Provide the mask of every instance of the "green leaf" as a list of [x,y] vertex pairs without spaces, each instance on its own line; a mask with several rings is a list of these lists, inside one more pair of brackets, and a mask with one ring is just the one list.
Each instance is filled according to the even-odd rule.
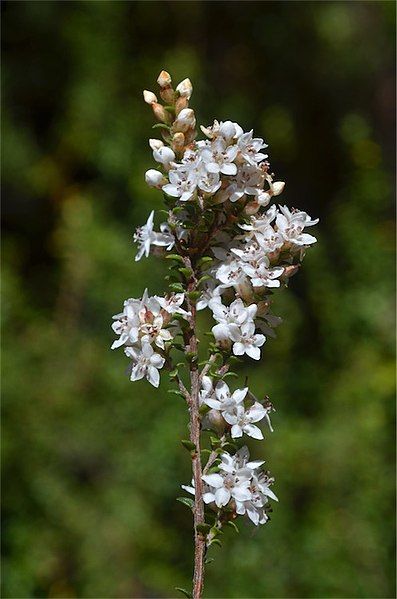
[[186,497],[177,497],[176,500],[184,505],[185,505],[191,509],[193,509],[194,505],[194,500],[190,498]]
[[208,280],[213,279],[213,277],[209,275],[204,275],[198,280],[197,284],[198,286],[202,284],[204,282]]
[[183,259],[180,255],[176,254],[168,254],[164,257],[169,260],[174,260],[178,261],[182,263],[184,263]]
[[169,288],[174,291],[179,292],[184,292],[184,290],[183,286],[179,283],[173,283],[169,285]]
[[224,534],[222,530],[215,526],[213,526],[210,530],[211,535],[214,537]]
[[180,587],[175,587],[175,590],[179,591],[182,594],[189,599],[192,599],[192,594],[187,591],[184,589]]
[[213,261],[215,259],[212,257],[208,256],[204,256],[197,262],[198,266],[201,266],[205,264]]
[[181,443],[187,450],[192,451],[196,451],[196,447],[194,443],[189,440],[181,440]]
[[214,560],[214,558],[206,558],[204,562],[205,564],[206,565],[207,565],[213,562]]
[[183,274],[186,278],[190,278],[192,274],[192,270],[188,268],[184,267],[180,267],[182,268],[178,268],[178,271]]
[[239,533],[239,529],[235,522],[231,520],[229,520],[228,522],[227,520],[227,525],[228,525],[234,529],[237,533]]
[[233,372],[230,371],[224,374],[222,378],[224,379],[229,377],[233,377],[238,378],[238,374],[237,374]]
[[164,129],[168,131],[168,132],[170,131],[170,127],[167,125],[163,123],[158,123],[154,125],[153,124],[152,129]]
[[208,545],[209,546],[213,545],[214,544],[218,545],[218,546],[222,547],[222,542],[217,538],[213,538],[215,539],[212,539]]
[[206,404],[202,404],[199,409],[199,412],[202,416],[208,413],[209,412],[211,408],[207,405]]
[[192,291],[188,293],[188,295],[189,299],[195,302],[201,296],[201,292],[199,291]]

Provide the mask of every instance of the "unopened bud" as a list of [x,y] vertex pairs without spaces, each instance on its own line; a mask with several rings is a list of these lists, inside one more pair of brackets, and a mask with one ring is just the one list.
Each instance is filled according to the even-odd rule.
[[188,107],[188,99],[185,97],[180,96],[180,97],[177,98],[175,102],[175,114],[177,115],[184,109]]
[[187,78],[180,82],[176,88],[176,90],[180,95],[180,96],[185,98],[189,100],[192,94],[193,88],[190,79]]
[[299,267],[299,265],[297,264],[295,265],[290,265],[284,268],[284,271],[282,275],[282,278],[287,278],[285,279],[292,277],[298,271]]
[[172,145],[173,149],[177,152],[181,152],[183,149],[185,145],[185,137],[183,133],[182,132],[179,132],[175,133],[172,139]]
[[162,70],[157,80],[157,84],[158,83],[160,87],[167,87],[171,85],[172,80],[170,74],[164,70]]
[[193,110],[188,108],[184,108],[178,115],[175,121],[173,126],[175,131],[180,132],[185,132],[189,129],[195,127],[196,123],[195,115]]
[[153,169],[149,169],[145,174],[145,180],[147,184],[151,187],[160,187],[165,184],[167,180],[161,172],[157,170]]
[[146,90],[144,90],[143,93],[144,101],[148,104],[152,104],[156,102],[157,102],[157,98],[155,94],[153,92]]
[[161,140],[155,139],[149,139],[149,145],[152,150],[159,150],[162,146],[163,148],[164,144]]
[[155,102],[151,104],[153,111],[154,114],[157,120],[164,123],[170,123],[171,119],[171,116],[165,109],[162,105],[156,102]]
[[271,197],[270,193],[269,192],[261,191],[257,196],[257,201],[260,206],[266,206],[269,204]]
[[272,195],[276,196],[282,193],[283,190],[285,186],[285,182],[279,181],[272,183],[271,186]]
[[244,208],[244,212],[246,215],[251,216],[255,214],[259,211],[261,205],[258,197],[258,200],[254,200],[247,203]]
[[170,147],[164,146],[154,151],[153,152],[153,156],[156,161],[157,162],[162,164],[166,167],[168,167],[171,162],[175,160],[175,155],[173,151]]

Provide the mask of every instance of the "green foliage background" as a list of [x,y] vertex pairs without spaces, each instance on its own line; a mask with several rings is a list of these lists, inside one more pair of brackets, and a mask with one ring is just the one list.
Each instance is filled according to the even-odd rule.
[[153,119],[140,94],[143,88],[152,89],[159,70],[168,69],[177,81],[189,75],[195,87],[192,102],[203,124],[230,117],[268,140],[273,169],[287,184],[282,200],[321,218],[317,243],[288,291],[276,296],[274,311],[285,319],[277,339],[267,342],[260,365],[247,362],[241,369],[241,381],[247,372],[256,392],[269,395],[276,407],[275,431],[264,444],[250,444],[256,458],[264,451],[280,501],[269,524],[257,531],[247,524],[239,535],[228,531],[223,550],[214,549],[215,562],[208,567],[206,597],[339,597],[394,598],[394,519],[393,209],[394,2],[212,2],[24,1],[3,3],[3,344],[3,598],[53,597],[175,597],[174,585],[189,587],[192,561],[191,520],[188,510],[175,501],[181,483],[190,481],[188,456],[178,441],[186,435],[187,414],[181,400],[167,394],[165,381],[158,392],[145,383],[131,384],[123,373],[127,362],[120,352],[111,353],[110,319],[127,297],[138,297],[146,285],[152,293],[164,290],[166,266],[154,257],[135,264],[131,233],[161,201],[161,195],[145,186],[142,173],[153,164],[147,143]]

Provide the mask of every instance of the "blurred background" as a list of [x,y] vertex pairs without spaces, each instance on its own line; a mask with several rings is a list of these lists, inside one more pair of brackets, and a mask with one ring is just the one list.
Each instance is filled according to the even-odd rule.
[[[274,312],[285,320],[276,339],[267,341],[260,364],[241,365],[241,382],[247,372],[256,393],[269,395],[277,410],[273,419],[275,431],[263,445],[253,441],[250,446],[255,458],[265,455],[279,498],[270,523],[258,530],[243,524],[240,535],[227,530],[223,550],[214,549],[205,584],[206,597],[262,598],[394,598],[394,265],[393,182],[394,160],[394,37],[395,7],[393,2],[121,2],[115,1],[3,2],[3,476],[3,598],[101,598],[176,597],[175,585],[189,588],[192,562],[191,517],[188,509],[175,501],[181,483],[190,482],[189,459],[179,440],[186,437],[187,412],[181,400],[168,394],[166,378],[158,392],[146,383],[131,384],[125,374],[127,362],[122,352],[111,352],[111,316],[119,311],[125,298],[140,296],[146,285],[152,293],[164,291],[166,266],[154,257],[135,263],[132,233],[161,202],[161,194],[145,186],[143,174],[153,163],[147,141],[153,135],[151,110],[142,101],[142,88],[156,90],[155,78],[163,67],[178,81],[189,76],[195,85],[192,102],[201,123],[210,124],[214,118],[234,120],[267,140],[273,171],[288,184],[281,200],[321,218],[315,233],[320,242],[306,256],[304,267],[287,290],[275,296]],[[203,315],[202,328],[209,328],[209,318]]]

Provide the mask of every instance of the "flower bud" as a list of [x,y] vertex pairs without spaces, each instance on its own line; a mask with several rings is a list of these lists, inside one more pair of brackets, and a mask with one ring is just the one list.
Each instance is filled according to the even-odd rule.
[[161,172],[157,170],[153,169],[149,169],[145,174],[145,180],[147,184],[151,187],[160,187],[165,184],[167,180]]
[[182,132],[178,132],[174,134],[172,141],[172,146],[175,152],[181,152],[183,149],[185,145],[185,137],[183,133]]
[[149,145],[152,150],[159,150],[162,146],[163,148],[164,144],[161,140],[153,139],[149,139]]
[[157,120],[164,123],[170,123],[171,120],[171,116],[165,109],[162,105],[156,102],[154,102],[150,105],[152,106],[153,112]]
[[300,265],[298,264],[294,265],[290,265],[285,267],[282,276],[283,279],[287,279],[293,276],[298,270]]
[[205,415],[206,421],[210,428],[214,430],[220,435],[224,434],[226,423],[221,413],[218,410],[212,409]]
[[153,156],[156,162],[163,164],[166,168],[170,165],[171,162],[175,160],[175,155],[173,151],[170,147],[164,146],[162,147],[153,151]]
[[189,100],[192,94],[193,88],[190,79],[187,78],[180,82],[176,88],[176,90],[180,95],[180,96],[185,98]]
[[148,104],[152,104],[156,102],[157,102],[157,98],[155,94],[153,92],[146,90],[144,90],[143,93],[144,101]]
[[251,216],[255,214],[259,211],[261,205],[259,201],[259,196],[258,199],[254,200],[251,201],[246,204],[244,208],[244,213],[249,216]]
[[187,98],[181,96],[177,98],[175,102],[175,114],[177,115],[184,109],[188,107],[188,102]]
[[283,190],[285,186],[285,182],[279,181],[272,183],[271,186],[272,195],[276,196],[282,193]]
[[271,195],[269,192],[265,191],[261,191],[258,195],[257,197],[257,201],[260,206],[267,206],[269,203],[271,199]]
[[174,123],[173,127],[175,131],[180,132],[185,132],[189,129],[195,127],[196,123],[195,115],[193,109],[185,108],[178,114],[177,118]]
[[163,69],[158,77],[157,82],[158,83],[160,87],[167,87],[171,85],[172,80],[170,74],[166,71],[164,70]]

